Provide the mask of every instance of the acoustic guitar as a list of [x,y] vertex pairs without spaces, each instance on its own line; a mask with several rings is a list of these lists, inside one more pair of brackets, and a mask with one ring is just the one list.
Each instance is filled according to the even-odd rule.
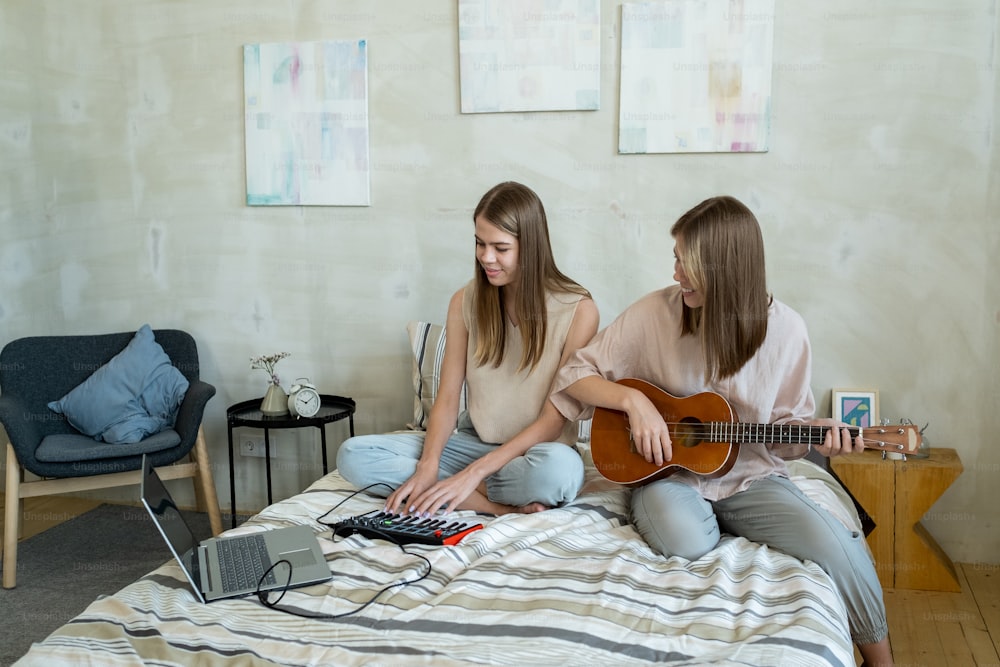
[[[672,459],[660,465],[646,461],[636,449],[631,438],[627,417],[624,412],[596,407],[591,428],[591,451],[596,468],[608,480],[628,486],[640,486],[682,470],[706,477],[717,477],[725,474],[734,466],[741,444],[800,444],[821,445],[830,427],[795,424],[764,424],[740,422],[734,410],[722,396],[708,391],[680,399],[644,380],[629,378],[617,381],[622,385],[640,390],[659,411],[667,425],[672,442]],[[920,432],[913,423],[860,428],[848,427],[852,439],[860,434],[864,438],[865,447],[906,454],[917,451],[921,440]]]

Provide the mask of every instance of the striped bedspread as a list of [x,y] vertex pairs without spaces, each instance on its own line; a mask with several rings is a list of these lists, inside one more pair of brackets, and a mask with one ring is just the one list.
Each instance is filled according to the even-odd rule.
[[[640,665],[644,664],[713,665],[845,666],[854,664],[844,607],[829,578],[817,566],[735,537],[725,537],[718,547],[695,563],[660,557],[646,545],[627,521],[628,491],[602,483],[592,468],[584,492],[571,505],[529,516],[510,515],[482,520],[486,526],[453,547],[407,546],[430,560],[432,572],[420,582],[393,587],[361,610],[334,620],[309,620],[264,607],[255,597],[204,604],[197,602],[173,560],[115,594],[94,602],[84,612],[35,646],[17,665],[343,665]],[[271,506],[230,534],[303,523],[315,527],[334,576],[328,583],[289,591],[277,606],[307,614],[337,615],[359,609],[385,586],[418,577],[427,569],[424,561],[394,545],[357,536],[332,541],[315,519],[349,495],[350,486],[334,471],[300,494]],[[848,523],[858,519],[831,487],[825,472],[806,462],[796,462],[793,481]],[[345,518],[381,507],[377,499],[360,494],[342,505],[329,519]]]

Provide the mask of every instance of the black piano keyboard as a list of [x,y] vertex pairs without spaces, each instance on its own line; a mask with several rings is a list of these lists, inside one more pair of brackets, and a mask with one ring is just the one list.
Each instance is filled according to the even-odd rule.
[[483,528],[482,524],[454,520],[440,517],[422,518],[410,515],[400,515],[384,512],[351,517],[332,525],[333,536],[342,536],[358,534],[375,539],[389,539],[399,544],[414,543],[434,545],[453,545],[459,543],[466,535]]

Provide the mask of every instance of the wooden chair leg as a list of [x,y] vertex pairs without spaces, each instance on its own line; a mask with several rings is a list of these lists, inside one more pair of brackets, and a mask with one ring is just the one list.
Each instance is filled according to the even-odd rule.
[[7,468],[5,496],[4,536],[3,541],[3,569],[2,586],[6,589],[14,588],[16,584],[17,550],[17,545],[21,522],[20,475],[20,466],[12,446],[9,442],[6,447],[6,464]]
[[217,494],[211,469],[203,427],[200,426],[194,447],[191,454],[196,464],[195,483],[195,492],[199,508],[208,512],[213,536],[219,535],[223,530]]

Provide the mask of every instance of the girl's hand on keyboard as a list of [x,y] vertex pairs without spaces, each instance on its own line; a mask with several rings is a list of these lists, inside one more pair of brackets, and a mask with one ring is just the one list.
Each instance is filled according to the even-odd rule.
[[438,510],[442,510],[446,513],[456,510],[479,486],[483,482],[478,476],[467,468],[453,476],[440,481],[415,497],[413,501],[409,503],[408,512],[424,517],[428,517],[435,514]]

